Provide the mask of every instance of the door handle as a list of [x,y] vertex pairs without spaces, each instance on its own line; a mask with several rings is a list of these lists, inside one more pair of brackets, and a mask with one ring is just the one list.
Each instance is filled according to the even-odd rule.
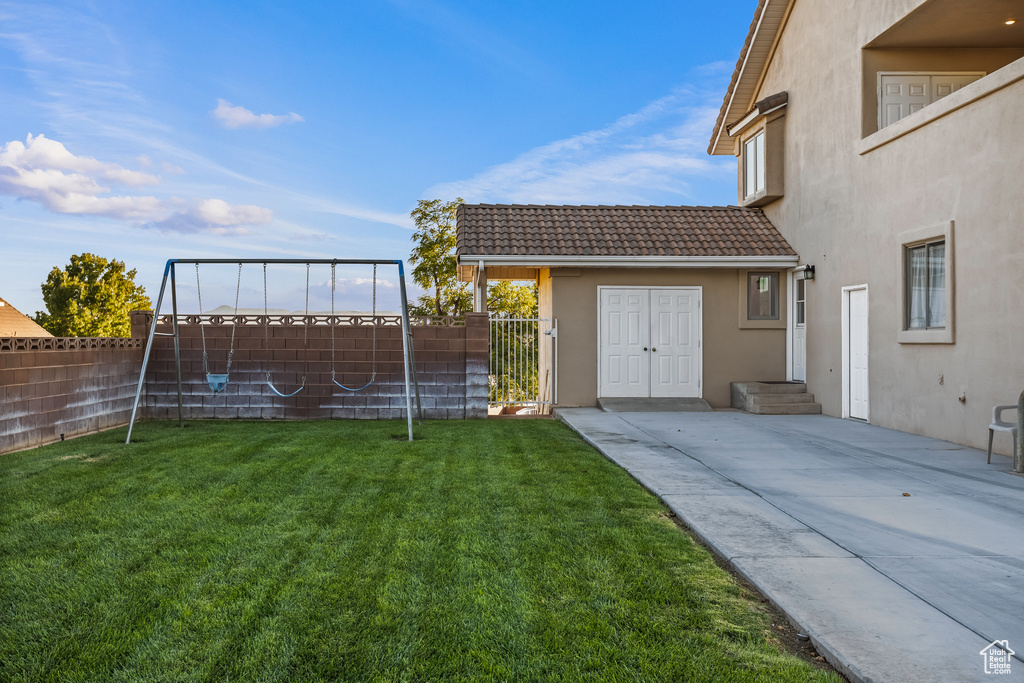
[[646,347],[644,347],[643,350],[646,351],[649,349]]
[[656,352],[656,348],[652,347],[652,352]]

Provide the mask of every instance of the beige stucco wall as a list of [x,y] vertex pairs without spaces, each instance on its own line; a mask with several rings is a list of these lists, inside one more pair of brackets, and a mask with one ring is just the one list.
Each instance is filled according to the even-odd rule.
[[[765,212],[806,262],[817,266],[816,279],[807,286],[808,386],[830,416],[842,414],[841,287],[869,284],[869,350],[870,422],[984,448],[992,405],[1014,403],[1024,386],[1024,268],[1020,262],[1024,252],[1024,79],[861,155],[861,140],[875,111],[864,111],[863,102],[876,99],[864,90],[875,83],[864,74],[862,47],[920,3],[914,0],[876,0],[851,4],[804,0],[796,2],[758,97],[785,90],[790,93],[786,116],[785,197],[765,206]],[[896,339],[901,327],[899,305],[902,289],[899,268],[903,232],[955,222],[953,312],[956,336],[953,344],[899,344]],[[1001,434],[997,450],[1009,454],[1009,439]]]
[[715,407],[729,407],[729,382],[746,380],[785,380],[785,330],[778,326],[785,320],[785,277],[781,278],[780,296],[782,304],[781,321],[773,328],[740,328],[740,276],[735,269],[642,269],[636,268],[556,269],[541,274],[540,290],[542,311],[545,303],[546,291],[550,291],[551,310],[558,324],[558,407],[595,406],[598,395],[598,286],[702,286],[703,360],[703,398]]

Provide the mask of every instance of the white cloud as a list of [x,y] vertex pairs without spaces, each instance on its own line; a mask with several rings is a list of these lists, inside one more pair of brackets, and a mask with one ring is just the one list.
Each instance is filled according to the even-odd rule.
[[223,99],[219,99],[217,108],[211,112],[221,123],[225,127],[231,129],[248,128],[263,129],[278,126],[287,123],[295,123],[304,121],[303,117],[294,112],[282,115],[264,114],[255,115],[252,111],[240,106],[234,106]]
[[166,230],[193,232],[202,230],[218,234],[244,234],[246,226],[269,224],[274,213],[269,209],[253,205],[231,205],[219,198],[188,202],[177,198],[163,199],[152,196],[110,195],[112,184],[130,187],[159,184],[159,177],[86,157],[74,155],[56,140],[29,134],[25,143],[10,140],[0,151],[0,194],[36,202],[54,213],[103,216],[139,225],[144,224]]
[[264,224],[271,221],[273,214],[271,210],[253,205],[237,205],[233,206],[220,199],[208,199],[200,203],[194,212],[203,221],[209,225],[230,226],[244,224]]
[[92,158],[75,156],[60,143],[45,137],[28,135],[26,142],[9,141],[0,152],[0,193],[35,201],[56,213],[101,215],[131,221],[141,221],[162,218],[166,211],[159,200],[154,197],[122,196],[101,196],[110,192],[110,188],[100,182],[133,186],[157,184],[160,180],[155,176],[127,169],[114,164],[106,164]]
[[168,232],[190,233],[203,231],[221,235],[250,235],[249,227],[267,224],[273,219],[273,210],[253,205],[231,205],[221,199],[207,199],[175,213],[166,219],[151,223],[146,226]]
[[[372,286],[374,282],[373,278],[357,278],[336,278],[335,283],[336,291],[340,292],[347,291],[354,288],[360,290],[366,286]],[[397,288],[398,284],[382,278],[377,278],[376,283],[377,288],[392,289]],[[329,288],[331,283],[330,278],[320,285]]]
[[494,166],[469,179],[436,185],[423,194],[429,197],[463,197],[469,202],[583,204],[649,204],[651,197],[677,196],[681,203],[699,201],[701,197],[694,197],[693,184],[707,176],[733,172],[730,164],[707,156],[704,150],[708,133],[712,129],[718,110],[714,94],[702,94],[681,90],[649,104],[637,112],[623,116],[604,128],[584,133],[535,148],[508,162]]

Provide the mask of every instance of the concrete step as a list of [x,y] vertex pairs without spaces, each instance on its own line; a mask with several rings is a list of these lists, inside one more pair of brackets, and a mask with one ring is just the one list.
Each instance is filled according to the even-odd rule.
[[806,384],[799,382],[778,382],[745,381],[741,382],[732,382],[730,386],[730,399],[731,407],[746,411],[747,396],[769,394],[775,395],[788,394],[800,394],[806,392]]
[[807,392],[805,383],[799,382],[767,381],[731,382],[731,407],[755,414],[776,415],[799,414],[821,414],[821,406],[814,401],[814,395]]
[[707,402],[700,398],[599,398],[597,402],[599,407],[605,412],[708,412],[713,410]]
[[821,414],[821,405],[818,403],[785,403],[783,404],[771,404],[754,406],[753,409],[746,411],[753,414],[768,415],[796,415]]
[[747,396],[746,405],[751,406],[774,404],[785,404],[814,403],[814,395],[809,393],[788,393],[784,394],[755,394]]
[[731,388],[740,390],[747,394],[775,394],[798,393],[806,392],[806,384],[802,382],[784,381],[748,381],[744,382],[735,382],[731,383]]

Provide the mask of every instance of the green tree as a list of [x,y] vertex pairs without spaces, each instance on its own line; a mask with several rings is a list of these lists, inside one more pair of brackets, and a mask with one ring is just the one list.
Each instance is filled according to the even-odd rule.
[[[538,316],[537,286],[517,284],[511,281],[498,281],[488,285],[488,308],[491,314],[490,323],[490,368],[489,397],[492,402],[502,401],[527,402],[536,399],[539,390],[538,379],[539,346],[541,342],[539,324],[535,320]],[[527,321],[503,322],[508,319],[527,319]]]
[[41,288],[47,312],[36,312],[35,321],[55,336],[87,336],[130,337],[130,311],[152,309],[152,304],[143,287],[135,284],[136,269],[127,271],[124,262],[106,259],[89,253],[71,256],[71,262],[63,269],[54,266]]
[[459,316],[471,310],[471,294],[467,283],[459,283],[456,258],[456,209],[464,201],[458,197],[455,201],[444,202],[440,199],[419,200],[411,215],[417,227],[411,238],[416,244],[410,253],[413,280],[421,287],[428,291],[411,308],[411,314],[422,316]]
[[536,318],[538,314],[537,285],[518,285],[510,281],[498,281],[488,284],[488,309],[497,316],[519,318]]

